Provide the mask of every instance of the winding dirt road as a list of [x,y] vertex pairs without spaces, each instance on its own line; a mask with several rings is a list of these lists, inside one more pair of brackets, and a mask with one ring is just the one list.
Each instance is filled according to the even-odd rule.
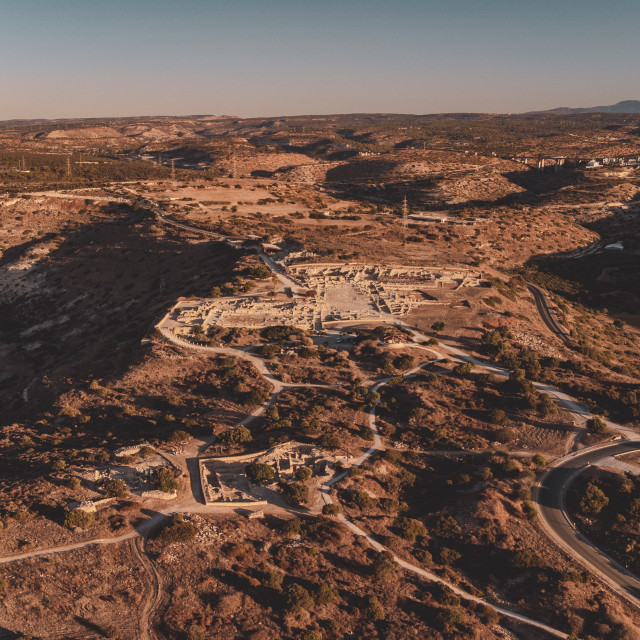
[[[638,606],[639,581],[579,535],[566,516],[564,497],[570,480],[586,463],[611,454],[612,446],[604,446],[598,450],[560,457],[541,479],[535,497],[544,527],[549,537],[570,555],[603,579],[616,591]],[[136,530],[115,538],[104,538],[46,549],[36,550],[0,559],[0,564],[79,549],[95,545],[112,544],[133,540],[139,560],[152,575],[153,588],[141,614],[141,637],[145,640],[155,640],[150,619],[160,601],[161,579],[137,538],[145,535],[172,512],[198,512],[215,513],[216,509],[199,504],[194,494],[191,499],[157,513]],[[270,398],[245,418],[243,424],[263,414],[284,389],[292,387],[316,387],[321,385],[283,383],[272,374],[263,360],[257,356],[238,349],[197,345],[177,337],[162,324],[168,315],[157,325],[164,337],[178,346],[210,355],[221,354],[242,358],[250,362],[272,388]],[[557,638],[568,638],[567,634],[550,626],[470,594],[432,573],[394,556],[401,567],[425,579],[445,584],[463,599],[487,605],[502,615],[542,630]],[[397,324],[411,331],[414,342],[406,343],[413,348],[422,348],[435,356],[405,374],[405,379],[443,357],[441,351],[500,376],[508,376],[509,372],[502,368],[481,361],[456,347],[443,344],[436,350],[421,345],[428,337],[399,320]],[[592,415],[571,397],[556,389],[540,383],[534,383],[538,391],[548,394],[584,421]],[[369,425],[374,437],[372,447],[355,460],[354,465],[361,465],[371,456],[385,449],[376,425],[376,406],[369,412]],[[177,228],[225,240],[216,234],[171,220],[152,203],[146,202],[161,220]],[[342,523],[355,534],[364,538],[378,551],[389,551],[366,532],[341,515]],[[331,503],[330,489],[346,476],[346,472],[333,478],[321,488],[324,503]],[[298,285],[279,272],[271,261],[262,258],[284,286]],[[609,426],[628,437],[639,438],[634,431],[609,422]],[[388,383],[389,378],[374,383],[371,390],[377,390]],[[618,447],[640,445],[640,441],[614,445]],[[549,326],[558,335],[563,332],[561,328]]]

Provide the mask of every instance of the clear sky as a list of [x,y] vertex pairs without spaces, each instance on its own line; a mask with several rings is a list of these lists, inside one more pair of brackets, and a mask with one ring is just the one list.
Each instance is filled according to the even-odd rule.
[[640,98],[637,46],[640,23],[640,0],[0,0],[0,119],[144,115],[223,114],[248,116],[366,112],[432,113],[439,112],[516,112],[565,106],[592,106]]

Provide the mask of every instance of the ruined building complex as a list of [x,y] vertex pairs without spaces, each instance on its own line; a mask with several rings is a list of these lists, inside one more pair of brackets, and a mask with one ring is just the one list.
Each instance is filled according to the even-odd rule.
[[292,264],[285,267],[287,275],[301,284],[308,294],[291,293],[291,297],[283,300],[253,295],[239,296],[177,303],[165,324],[177,334],[187,334],[196,326],[213,326],[259,328],[279,324],[296,326],[303,329],[318,329],[343,322],[364,321],[388,322],[405,315],[418,306],[426,304],[438,304],[438,296],[446,292],[451,292],[467,287],[476,287],[482,284],[482,274],[476,271],[459,269],[455,270],[414,266],[382,266],[359,264],[314,263],[310,264]]

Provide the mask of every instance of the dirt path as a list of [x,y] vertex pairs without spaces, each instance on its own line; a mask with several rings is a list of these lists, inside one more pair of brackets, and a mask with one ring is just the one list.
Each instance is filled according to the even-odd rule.
[[[569,635],[550,626],[504,608],[498,606],[493,603],[474,596],[431,572],[425,570],[421,567],[412,564],[395,555],[390,549],[381,544],[365,531],[341,514],[337,517],[344,525],[356,535],[365,538],[372,547],[380,552],[385,551],[391,553],[398,564],[406,570],[430,581],[446,585],[461,598],[491,607],[502,615],[545,631],[554,637],[566,639]],[[361,466],[370,456],[385,450],[378,432],[376,421],[376,408],[379,403],[378,401],[369,412],[369,425],[374,434],[374,445],[359,458],[353,462],[353,466]],[[333,501],[330,494],[331,487],[344,479],[347,475],[346,471],[327,482],[321,489],[321,494],[325,504],[331,504]],[[442,359],[438,357],[424,362],[402,376],[405,380],[413,377],[423,368]],[[376,391],[387,384],[391,378],[386,378],[374,385],[371,391]]]
[[[100,539],[36,551],[0,559],[0,564],[103,544],[113,544],[143,536],[171,512],[195,512],[216,513],[215,509],[199,503],[194,478],[196,471],[193,463],[194,459],[184,462],[191,477],[192,497],[187,500],[182,500],[171,509],[158,513],[136,530],[115,538]],[[259,373],[272,387],[270,398],[244,419],[243,424],[263,414],[267,408],[284,389],[292,387],[312,388],[320,385],[283,383],[271,373],[262,359],[245,351],[221,347],[208,347],[194,344],[178,338],[162,325],[168,314],[158,326],[164,338],[180,346],[209,354],[223,354],[242,358],[251,362]],[[405,569],[425,579],[445,584],[461,597],[467,600],[483,604],[495,610],[502,615],[542,630],[557,638],[568,638],[567,634],[542,623],[472,595],[434,574],[394,556],[397,563]],[[152,618],[160,602],[162,590],[162,580],[157,570],[144,553],[143,538],[132,542],[135,554],[151,577],[151,594],[147,599],[140,614],[140,632],[142,640],[157,640],[153,630]],[[588,411],[569,396],[549,386],[536,383],[536,387],[540,392],[550,394],[556,401],[583,418],[591,417]],[[481,361],[450,345],[440,345],[443,351],[500,376],[508,376],[508,371]],[[369,426],[374,436],[373,446],[353,462],[357,466],[363,464],[368,458],[384,449],[376,424],[376,405],[369,411]],[[369,534],[341,515],[340,520],[355,534],[364,538],[378,551],[391,551],[378,542]],[[444,357],[438,351],[412,343],[405,345],[426,350],[436,357],[422,363],[403,375],[404,379],[411,377],[421,369]],[[345,472],[333,478],[320,489],[324,503],[331,503],[330,488],[347,476]],[[399,320],[397,324],[410,330],[416,342],[426,341],[427,337]],[[389,383],[389,377],[374,383],[372,390],[376,390]],[[611,427],[628,434],[632,431],[610,423]],[[264,261],[278,276],[282,276],[269,261]],[[194,228],[195,232],[203,232]]]
[[157,640],[158,636],[154,630],[152,622],[155,613],[161,601],[162,587],[162,579],[153,562],[151,562],[145,552],[144,547],[145,539],[142,537],[132,541],[131,548],[141,564],[149,576],[148,584],[150,593],[145,599],[142,608],[139,613],[139,631],[141,640]]
[[117,544],[144,535],[156,525],[166,518],[166,513],[157,512],[153,517],[146,521],[138,528],[123,535],[111,538],[101,538],[65,545],[35,550],[21,554],[4,557],[0,557],[0,565],[27,559],[72,551],[85,548],[96,545],[102,545]]

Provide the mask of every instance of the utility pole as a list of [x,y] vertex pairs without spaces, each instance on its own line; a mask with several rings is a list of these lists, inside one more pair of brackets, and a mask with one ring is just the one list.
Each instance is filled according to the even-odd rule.
[[172,180],[176,181],[175,180],[175,162],[173,157],[171,160],[171,170]]
[[70,156],[67,156],[66,163],[66,170],[67,178],[69,179],[71,176],[71,169]]
[[236,154],[234,149],[232,160],[232,177],[237,180],[237,167]]

